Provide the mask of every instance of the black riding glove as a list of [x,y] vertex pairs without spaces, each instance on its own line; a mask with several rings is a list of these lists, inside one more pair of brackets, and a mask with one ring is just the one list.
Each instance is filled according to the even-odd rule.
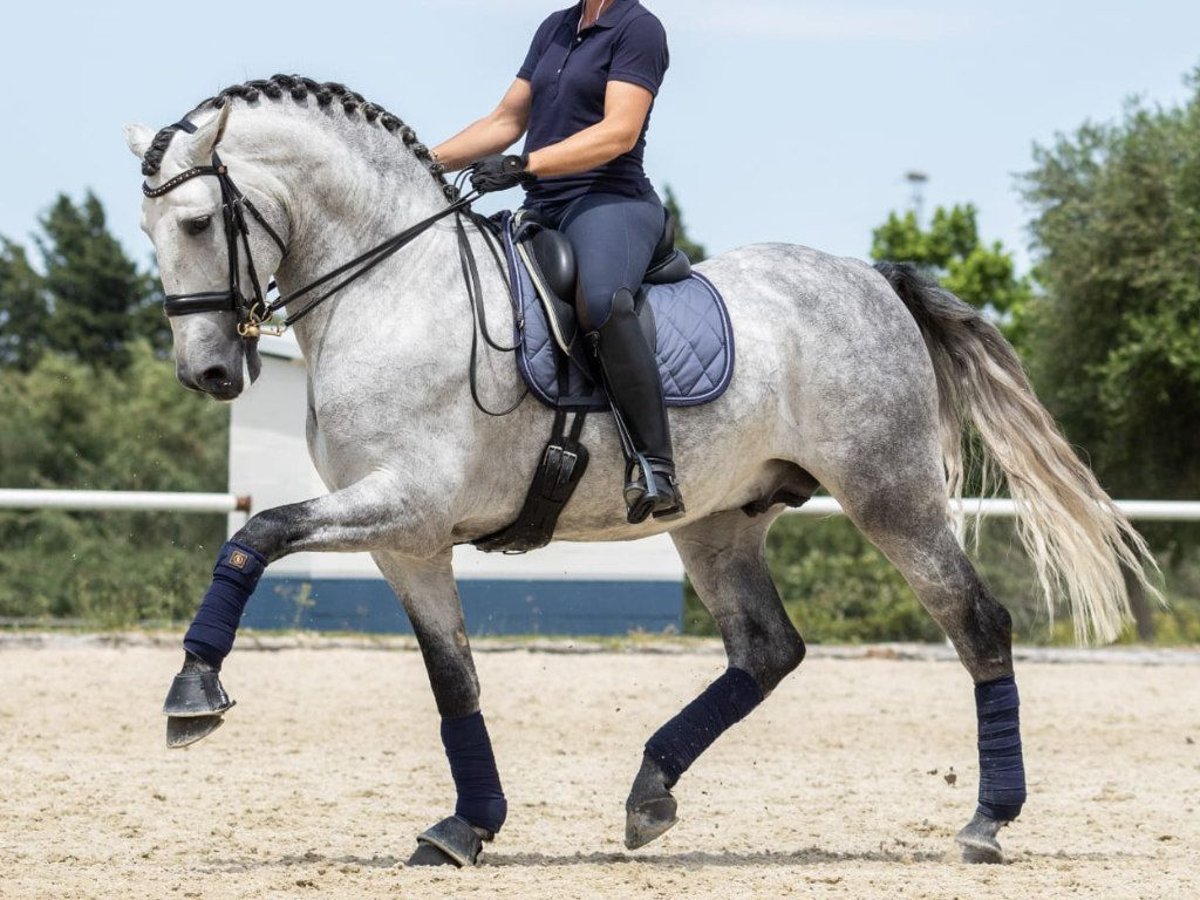
[[471,175],[472,188],[481,193],[504,190],[533,181],[535,176],[527,171],[528,154],[512,155],[495,154],[477,161],[474,165]]

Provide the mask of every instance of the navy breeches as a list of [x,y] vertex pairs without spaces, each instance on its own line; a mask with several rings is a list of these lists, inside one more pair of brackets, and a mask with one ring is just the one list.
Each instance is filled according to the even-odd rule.
[[560,210],[538,209],[539,218],[566,234],[575,251],[578,275],[577,312],[586,331],[592,331],[605,324],[611,313],[613,295],[623,287],[635,293],[641,285],[665,225],[665,211],[657,195],[653,192],[641,198],[599,193],[585,195]]

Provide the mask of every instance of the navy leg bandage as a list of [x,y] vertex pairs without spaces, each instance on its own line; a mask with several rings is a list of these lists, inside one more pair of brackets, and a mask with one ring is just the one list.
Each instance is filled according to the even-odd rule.
[[481,711],[463,717],[442,719],[441,735],[457,791],[456,815],[473,825],[494,834],[498,832],[506,819],[507,805],[500,781],[489,735]]
[[646,744],[646,753],[657,763],[669,780],[667,787],[671,786],[720,735],[747,715],[763,701],[763,694],[754,678],[742,669],[731,667],[676,716],[657,731]]
[[255,589],[267,563],[265,558],[255,550],[230,540],[221,547],[213,574],[213,580],[184,639],[184,648],[218,669],[232,648],[234,637],[247,601]]
[[1019,722],[1019,699],[1014,676],[975,685],[975,696],[978,720],[978,740],[980,771],[978,812],[996,821],[1010,821],[1018,816],[1026,797],[1026,787]]

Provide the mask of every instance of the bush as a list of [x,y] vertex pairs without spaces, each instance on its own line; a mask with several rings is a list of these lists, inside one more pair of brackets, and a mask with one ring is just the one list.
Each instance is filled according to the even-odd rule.
[[[941,641],[945,637],[896,570],[845,518],[815,519],[785,516],[774,525],[768,539],[768,558],[786,610],[807,642],[815,643],[853,643],[877,641]],[[983,527],[977,552],[968,547],[983,580],[1013,616],[1016,642],[1042,644],[1073,644],[1073,630],[1065,614],[1060,614],[1051,625],[1038,589],[1033,569],[1018,540],[1011,520],[988,520]],[[1169,608],[1154,611],[1158,644],[1200,643],[1200,553],[1184,558],[1163,559]],[[716,635],[715,625],[689,583],[685,591],[685,633]],[[1122,640],[1134,641],[1132,628]]]
[[[133,343],[130,366],[121,373],[93,368],[62,356],[47,354],[27,374],[11,369],[0,371],[0,418],[7,424],[0,438],[0,487],[172,491],[224,491],[227,479],[229,409],[180,389],[170,363],[156,357],[145,343]],[[0,513],[0,617],[66,617],[106,626],[123,626],[147,620],[181,619],[191,614],[209,579],[211,558],[225,537],[225,516],[158,513],[72,513],[56,511]]]

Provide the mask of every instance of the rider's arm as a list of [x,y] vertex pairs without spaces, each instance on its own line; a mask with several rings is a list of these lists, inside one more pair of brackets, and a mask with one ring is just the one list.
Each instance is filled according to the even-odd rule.
[[489,114],[473,123],[456,135],[433,149],[434,157],[449,171],[458,170],[485,156],[501,152],[513,144],[525,133],[529,116],[532,94],[529,81],[517,77],[496,108]]
[[530,154],[527,170],[538,177],[560,176],[584,172],[604,164],[633,149],[643,129],[653,98],[651,91],[641,85],[611,79],[606,85],[604,118],[599,122],[557,143],[545,147]]

